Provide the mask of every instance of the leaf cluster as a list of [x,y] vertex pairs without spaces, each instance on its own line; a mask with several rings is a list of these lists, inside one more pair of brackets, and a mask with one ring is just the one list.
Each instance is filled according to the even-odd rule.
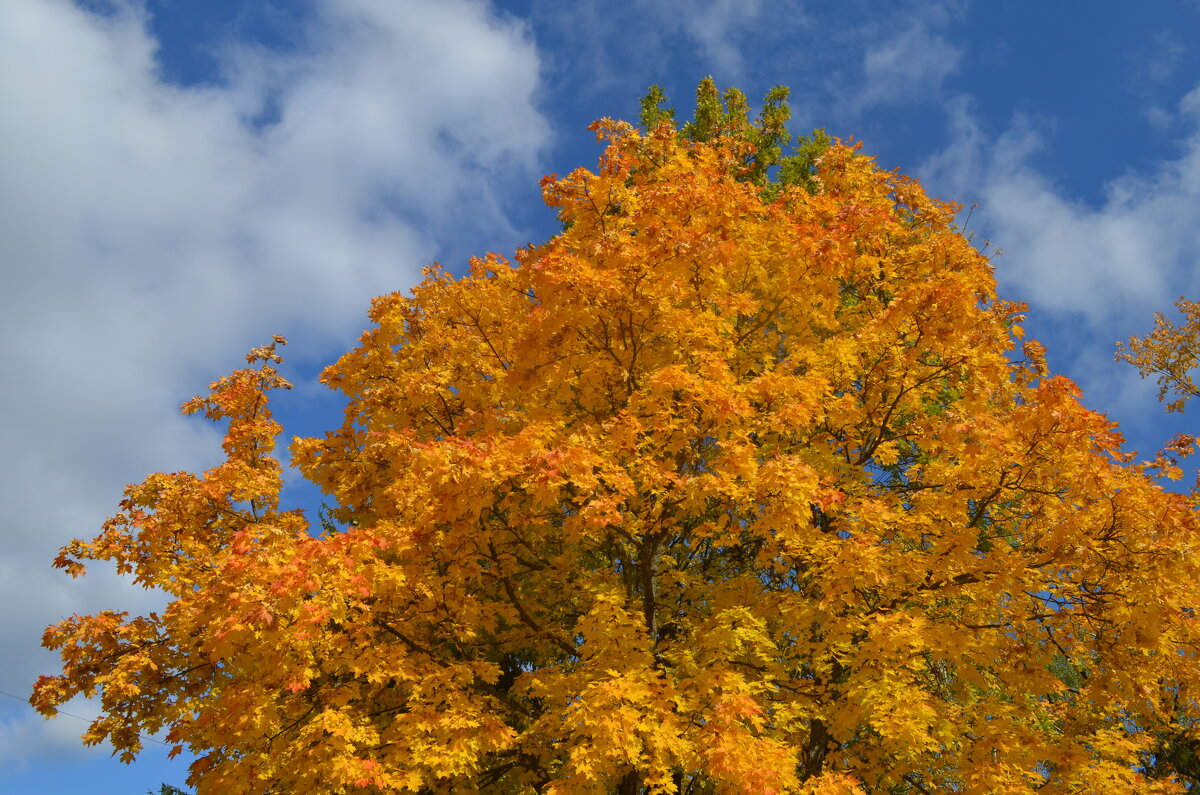
[[[819,157],[834,141],[822,128],[814,129],[809,136],[794,137],[786,127],[792,113],[788,102],[790,91],[786,86],[774,86],[764,97],[761,110],[755,120],[750,121],[750,110],[745,94],[732,86],[721,94],[712,78],[708,76],[698,86],[693,120],[682,125],[677,132],[685,140],[697,143],[708,143],[723,139],[727,145],[736,141],[739,155],[737,166],[732,172],[736,179],[758,185],[765,200],[773,199],[784,187],[799,186],[813,194],[819,190],[816,164]],[[653,85],[641,102],[640,121],[643,129],[650,132],[665,124],[670,129],[675,129],[675,110],[667,105],[666,94],[660,86]]]
[[[1200,390],[1193,378],[1193,374],[1200,365],[1200,303],[1181,297],[1176,301],[1176,308],[1182,316],[1182,323],[1176,323],[1161,313],[1155,313],[1155,328],[1145,337],[1132,337],[1125,343],[1118,343],[1116,358],[1134,365],[1142,377],[1155,376],[1159,385],[1158,400],[1166,403],[1167,412],[1182,413],[1188,400],[1200,396]],[[1181,477],[1180,459],[1200,449],[1200,438],[1192,434],[1179,434],[1166,444],[1150,465],[1174,481]],[[1200,471],[1192,492],[1195,503],[1200,505]],[[1174,398],[1167,403],[1168,396]]]

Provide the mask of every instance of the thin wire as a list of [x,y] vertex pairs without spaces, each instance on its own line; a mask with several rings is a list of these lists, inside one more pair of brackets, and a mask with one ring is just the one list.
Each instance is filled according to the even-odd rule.
[[[56,709],[57,714],[65,715],[90,724],[94,719],[85,718],[81,716],[60,709]],[[25,699],[3,690],[0,690],[0,694],[22,702],[28,705],[28,703]],[[140,738],[165,746],[167,743],[147,735],[139,733]]]

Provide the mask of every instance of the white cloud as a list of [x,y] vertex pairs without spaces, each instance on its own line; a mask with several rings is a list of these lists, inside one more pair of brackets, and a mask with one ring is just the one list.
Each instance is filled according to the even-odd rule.
[[1179,103],[1179,108],[1182,114],[1191,118],[1198,123],[1200,123],[1200,85],[1197,85],[1182,98]]
[[[540,0],[534,3],[533,14],[555,45],[549,56],[559,58],[550,78],[561,80],[561,91],[596,96],[611,92],[630,105],[653,82],[666,84],[694,59],[699,72],[691,73],[689,65],[684,83],[689,91],[707,74],[711,74],[722,89],[733,85],[746,89],[748,65],[769,48],[777,52],[782,44],[794,52],[804,44],[796,33],[810,24],[800,0],[776,0],[768,4],[757,0],[639,0],[615,3],[602,0],[576,0],[570,3]],[[681,118],[689,115],[691,95],[674,97]],[[770,81],[781,79],[783,64],[777,61],[771,63]],[[574,76],[587,75],[583,84]]]
[[[1149,174],[1113,174],[1100,204],[1088,204],[1069,196],[1033,165],[1032,156],[1041,149],[1045,134],[1033,121],[1017,117],[1007,132],[993,140],[981,131],[972,116],[969,103],[960,99],[951,106],[952,143],[920,169],[937,193],[980,204],[971,222],[1005,252],[996,262],[1000,284],[1039,309],[1070,314],[1091,324],[1096,331],[1122,317],[1148,317],[1150,312],[1167,307],[1179,292],[1195,292],[1200,283],[1196,275],[1196,252],[1200,250],[1200,131],[1195,118],[1189,119],[1180,156],[1162,162]],[[1186,99],[1181,110],[1186,111],[1192,99]]]
[[863,58],[864,87],[854,98],[851,104],[858,109],[939,100],[943,82],[957,67],[961,57],[961,50],[948,42],[942,36],[930,32],[923,23],[918,22],[868,47]]
[[0,688],[23,694],[35,675],[53,669],[53,659],[37,649],[42,627],[66,615],[111,607],[142,609],[150,602],[102,573],[73,582],[48,568],[57,548],[73,536],[91,536],[119,499],[121,486],[155,470],[195,469],[211,462],[215,447],[212,431],[175,415],[176,405],[233,365],[245,348],[279,332],[293,338],[292,355],[323,356],[358,333],[370,296],[411,285],[418,267],[434,258],[437,241],[518,240],[498,201],[508,180],[531,181],[549,133],[534,101],[539,84],[539,59],[525,29],[470,1],[326,0],[317,3],[307,36],[294,52],[271,52],[245,42],[227,42],[224,81],[197,88],[164,83],[142,7],[129,1],[100,16],[64,0],[8,0],[0,8],[0,262],[0,357],[6,388],[0,396],[0,429],[6,453],[0,474],[5,552],[0,567]]
[[[712,0],[708,5],[685,8],[677,5],[671,16],[679,21],[686,35],[697,44],[705,57],[723,81],[734,84],[744,76],[744,66],[742,49],[747,43],[743,40],[748,32],[762,27],[763,21],[760,15],[762,9],[759,0]],[[773,13],[779,13],[779,9],[775,9]]]
[[108,755],[106,750],[83,746],[80,739],[88,724],[98,713],[97,708],[85,698],[76,697],[63,706],[61,716],[49,721],[36,713],[30,712],[8,718],[0,717],[0,766],[15,771],[22,771],[34,763],[48,759],[83,758]]

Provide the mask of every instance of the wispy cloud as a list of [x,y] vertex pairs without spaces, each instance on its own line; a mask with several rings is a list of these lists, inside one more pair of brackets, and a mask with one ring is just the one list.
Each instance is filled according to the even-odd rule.
[[[595,95],[610,91],[622,93],[633,103],[651,82],[663,82],[666,76],[677,76],[683,67],[696,69],[689,88],[707,74],[713,75],[720,87],[735,86],[746,88],[748,62],[768,49],[776,52],[782,45],[794,50],[803,44],[798,35],[808,24],[802,0],[778,0],[769,4],[754,0],[635,0],[625,3],[580,0],[567,4],[543,0],[535,4],[534,16],[550,41],[558,45],[550,56],[562,59],[556,72],[560,91]],[[782,59],[773,65],[772,80],[781,80],[783,67],[793,59]],[[581,85],[574,77],[586,73],[587,81]],[[681,108],[688,98],[680,97]]]
[[107,753],[101,749],[84,747],[79,739],[97,713],[96,708],[84,698],[76,697],[62,707],[63,714],[56,720],[46,720],[36,713],[28,712],[6,717],[0,716],[0,765],[11,770],[24,770],[32,764],[52,759],[96,757]]
[[863,88],[855,93],[852,103],[859,110],[888,105],[907,105],[940,100],[942,87],[946,78],[957,69],[962,54],[961,49],[951,44],[943,36],[930,31],[921,21],[914,21],[905,28],[876,42],[865,51],[863,59]]
[[[659,4],[660,11],[667,11],[669,19],[676,20],[685,34],[700,50],[703,56],[712,66],[714,72],[734,85],[745,77],[744,48],[753,41],[753,31],[763,31],[769,24],[769,20],[764,18],[762,3],[757,0],[710,0],[710,2],[696,6],[689,3]],[[778,14],[782,9],[774,8],[771,13]],[[664,6],[672,6],[668,12]]]

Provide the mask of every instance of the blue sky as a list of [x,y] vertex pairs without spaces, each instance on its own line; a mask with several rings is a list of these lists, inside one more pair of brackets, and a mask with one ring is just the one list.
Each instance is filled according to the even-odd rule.
[[[757,98],[775,83],[792,86],[795,132],[819,126],[862,143],[883,165],[920,178],[933,195],[977,205],[969,229],[1005,253],[994,260],[1003,297],[1030,303],[1028,331],[1048,346],[1051,366],[1081,383],[1087,403],[1121,422],[1131,447],[1148,455],[1187,422],[1161,414],[1151,385],[1112,358],[1114,341],[1141,332],[1181,294],[1200,298],[1200,47],[1200,3],[805,2],[801,0],[590,0],[489,3],[464,0],[144,0],[5,0],[0,6],[0,357],[8,387],[0,397],[2,554],[0,564],[0,691],[25,698],[36,674],[55,671],[55,658],[37,647],[43,627],[77,611],[154,609],[156,601],[101,570],[74,582],[49,567],[58,547],[74,536],[90,536],[114,509],[123,486],[153,471],[204,468],[220,454],[215,430],[177,416],[176,407],[276,332],[290,337],[288,373],[299,385],[280,405],[288,433],[316,433],[335,422],[337,407],[313,377],[358,337],[371,296],[412,286],[420,267],[436,260],[456,271],[485,250],[505,253],[553,234],[557,224],[538,200],[540,175],[594,165],[600,150],[585,125],[604,115],[636,120],[637,100],[656,82],[687,112],[696,83],[708,74]],[[0,695],[0,792],[139,793],[187,778],[185,761],[167,762],[154,742],[132,767],[77,744],[84,723],[67,717],[46,723],[19,700]],[[70,711],[94,714],[82,700]]]

